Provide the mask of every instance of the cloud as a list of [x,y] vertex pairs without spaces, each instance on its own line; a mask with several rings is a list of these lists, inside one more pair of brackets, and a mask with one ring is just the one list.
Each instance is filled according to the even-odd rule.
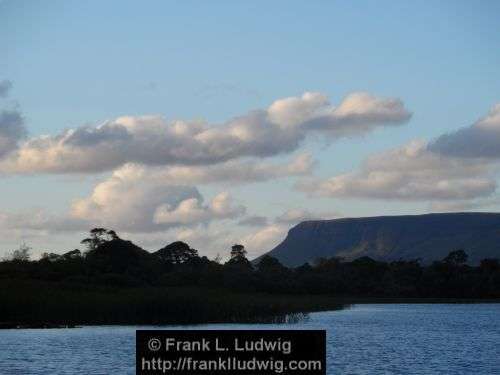
[[148,180],[163,181],[170,181],[176,184],[214,184],[228,182],[239,184],[255,182],[262,182],[274,179],[292,176],[302,176],[310,174],[315,164],[310,154],[305,153],[298,155],[290,161],[281,164],[258,161],[251,161],[233,160],[214,165],[202,166],[177,166],[149,167],[136,164],[128,164],[121,168],[132,169],[143,174]]
[[324,94],[307,92],[300,97],[291,97],[275,101],[268,109],[268,118],[274,123],[284,128],[301,127],[310,130],[326,131],[330,136],[341,137],[360,134],[371,130],[379,124],[400,124],[406,122],[411,116],[399,99],[378,98],[370,94],[363,92],[353,93],[344,98],[338,107],[332,106]]
[[[17,109],[2,109],[0,112],[0,159],[4,157],[11,152],[17,149],[19,143],[27,134],[22,113]],[[0,81],[0,98],[4,98],[8,96],[9,92],[12,87],[12,82],[8,80]]]
[[194,184],[224,184],[228,182],[232,184],[265,181],[276,178],[308,174],[314,164],[309,154],[300,154],[288,161],[283,163],[272,163],[252,161],[232,161],[210,166],[162,167],[151,167],[134,164],[127,164],[116,170],[107,178],[96,184],[89,196],[74,200],[67,215],[52,216],[42,211],[19,214],[5,214],[5,222],[10,221],[10,228],[21,228],[59,232],[75,230],[86,230],[91,227],[98,226],[110,227],[123,232],[137,233],[141,232],[150,233],[182,226],[206,225],[213,221],[239,218],[245,214],[245,207],[234,203],[229,193],[219,193],[208,204],[204,204],[204,199]]
[[160,116],[121,117],[94,127],[86,126],[67,130],[57,135],[36,137],[28,140],[16,151],[0,163],[0,171],[7,173],[93,173],[114,169],[129,162],[152,166],[170,166],[174,165],[197,166],[216,164],[244,157],[268,157],[295,151],[306,137],[313,132],[322,134],[329,139],[334,139],[362,134],[384,125],[398,125],[407,121],[411,115],[399,99],[378,98],[366,93],[355,93],[348,96],[335,108],[322,93],[306,93],[300,97],[277,100],[267,109],[254,111],[232,119],[221,125],[212,125],[198,121],[167,121]]
[[192,225],[242,216],[245,212],[245,208],[234,203],[229,193],[225,192],[216,195],[207,206],[203,204],[203,198],[196,187],[187,185],[180,185],[173,181],[151,173],[148,169],[129,164],[117,170],[108,178],[95,186],[90,196],[73,202],[71,209],[70,216],[77,219],[85,220],[92,225],[98,225],[108,226],[121,231],[138,232],[142,231],[147,232],[159,231],[174,227]]
[[496,190],[496,182],[490,175],[490,169],[488,165],[472,160],[465,160],[442,156],[429,150],[425,141],[413,141],[397,149],[383,152],[368,158],[362,165],[359,171],[336,176],[322,181],[306,181],[298,184],[298,189],[320,196],[355,198],[371,198],[375,199],[412,201],[425,200],[463,200],[489,196]]
[[154,222],[154,216],[157,208],[165,204],[176,206],[185,200],[191,198],[202,199],[196,187],[172,185],[167,182],[149,181],[144,178],[144,171],[132,168],[121,168],[113,173],[111,177],[96,185],[89,197],[77,200],[72,204],[70,216],[78,219],[85,220],[93,225],[101,224],[124,231],[151,231],[164,229],[166,226]]
[[0,158],[6,155],[15,150],[18,146],[18,142],[26,136],[26,130],[24,126],[24,121],[21,113],[16,110],[2,110],[0,113]]
[[431,209],[455,210],[470,208],[480,202],[486,201],[496,190],[497,185],[494,175],[494,164],[500,156],[500,103],[492,107],[488,114],[470,126],[451,133],[445,134],[430,142],[413,141],[399,148],[374,155],[365,160],[359,171],[336,176],[322,181],[304,180],[297,185],[298,189],[320,196],[416,201],[423,200],[436,201],[431,205]]
[[270,250],[276,246],[284,239],[289,228],[287,226],[276,224],[272,224],[259,229],[253,233],[243,236],[240,241],[245,247],[248,252],[248,257],[251,259],[256,257],[265,252]]
[[432,202],[430,206],[430,211],[437,212],[459,212],[474,211],[489,208],[491,211],[491,207],[498,206],[500,203],[500,199],[497,195],[497,197],[467,201],[453,201],[449,202],[445,201]]
[[9,94],[12,87],[13,86],[11,81],[7,80],[4,80],[0,81],[0,98],[3,98],[8,97]]
[[235,205],[229,193],[223,192],[214,197],[209,205],[203,205],[200,198],[193,198],[187,199],[179,203],[177,207],[168,204],[164,204],[158,207],[154,215],[154,222],[158,224],[181,225],[189,225],[201,223],[207,223],[215,219],[219,220],[224,219],[236,218],[243,215],[246,211],[246,208],[240,205]]
[[12,213],[4,212],[0,213],[0,227],[2,231],[15,230],[19,230],[35,232],[55,233],[66,232],[70,232],[89,229],[89,225],[87,221],[68,217],[64,215],[60,215],[50,214],[44,210],[37,208],[20,212]]
[[298,209],[290,209],[286,211],[275,219],[275,223],[279,224],[294,225],[299,223],[303,221],[312,220],[316,220],[331,219],[339,216],[339,214],[333,212],[325,213],[315,213],[310,211],[306,209]]
[[249,216],[242,219],[238,222],[238,225],[243,226],[255,227],[259,227],[264,226],[268,224],[268,221],[266,217],[262,216]]
[[429,145],[429,150],[443,155],[455,157],[468,158],[475,158],[496,159],[500,159],[500,103],[496,103],[491,109],[487,115],[472,125],[451,133],[440,136]]

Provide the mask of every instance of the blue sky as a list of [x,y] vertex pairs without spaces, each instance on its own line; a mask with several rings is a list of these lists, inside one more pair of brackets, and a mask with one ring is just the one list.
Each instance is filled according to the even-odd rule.
[[[360,170],[364,160],[417,139],[428,141],[474,123],[486,115],[500,99],[500,30],[498,24],[499,2],[444,1],[433,3],[406,1],[278,1],[274,2],[130,1],[22,1],[5,0],[0,3],[0,80],[9,80],[13,86],[0,105],[21,112],[29,135],[19,143],[45,134],[53,136],[84,125],[95,126],[122,116],[162,115],[168,120],[204,120],[216,126],[255,109],[265,109],[278,99],[301,96],[305,92],[321,92],[336,106],[352,92],[367,92],[378,97],[400,99],[412,118],[397,126],[382,126],[354,137],[335,139],[309,136],[293,152],[255,158],[260,162],[284,163],[297,153],[309,152],[317,163],[311,175],[318,181]],[[272,245],[294,221],[280,224],[274,219],[290,209],[307,211],[309,216],[359,216],[427,212],[444,200],[466,209],[497,210],[496,191],[487,190],[448,197],[424,194],[419,199],[378,197],[366,192],[354,194],[331,192],[319,194],[294,188],[302,177],[291,176],[264,182],[234,185],[223,181],[216,185],[200,182],[196,186],[206,203],[221,191],[229,191],[236,202],[246,207],[246,215],[268,217],[267,228],[237,226],[240,217],[166,228],[147,235],[132,229],[129,237],[150,246],[178,238],[180,230],[191,234],[196,245],[200,232],[217,233],[220,227],[232,229],[228,240],[242,240],[256,254]],[[117,167],[96,173],[50,173],[34,170],[29,173],[3,172],[0,188],[2,199],[0,210],[5,217],[34,211],[64,216],[74,200],[88,197],[95,186],[109,178]],[[61,251],[77,247],[82,229],[75,232],[59,231],[46,222],[47,228],[5,228],[5,240],[0,241],[0,254],[25,239],[37,252],[41,247]],[[475,177],[496,180],[496,160],[488,160],[491,169]],[[275,237],[260,243],[256,234],[272,231]],[[412,188],[421,182],[409,182]]]

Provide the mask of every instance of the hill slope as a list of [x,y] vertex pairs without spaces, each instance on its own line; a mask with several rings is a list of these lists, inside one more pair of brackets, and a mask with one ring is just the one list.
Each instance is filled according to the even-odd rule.
[[364,256],[368,256],[378,260],[388,261],[402,259],[412,259],[421,258],[424,263],[444,258],[450,251],[462,248],[469,254],[469,263],[474,264],[485,258],[500,258],[500,213],[444,213],[438,214],[352,218],[303,222],[292,228],[283,242],[266,254],[277,258],[286,266],[297,266],[307,262],[313,262],[316,258],[339,256],[349,260]]

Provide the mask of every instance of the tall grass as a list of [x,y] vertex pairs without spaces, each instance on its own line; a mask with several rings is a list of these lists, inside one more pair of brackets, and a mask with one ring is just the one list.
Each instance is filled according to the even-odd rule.
[[233,292],[221,289],[212,289],[185,287],[151,287],[129,288],[91,287],[25,280],[0,280],[0,323],[13,325],[96,325],[119,324],[152,324],[156,325],[214,323],[222,322],[245,323],[288,323],[304,319],[307,312],[338,309],[344,307],[329,296],[288,295],[272,295],[261,293],[247,293]]

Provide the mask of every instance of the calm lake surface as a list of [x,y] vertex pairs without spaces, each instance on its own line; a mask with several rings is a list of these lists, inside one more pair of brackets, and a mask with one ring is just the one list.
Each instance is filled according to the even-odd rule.
[[[355,306],[345,310],[311,314],[307,321],[290,325],[243,325],[225,324],[194,326],[190,328],[206,329],[327,329],[327,374],[500,374],[500,304],[368,304]],[[0,374],[135,374],[135,330],[142,327],[128,326],[111,327],[86,327],[74,329],[46,329],[6,330],[0,331]],[[176,326],[167,328],[190,329]]]

